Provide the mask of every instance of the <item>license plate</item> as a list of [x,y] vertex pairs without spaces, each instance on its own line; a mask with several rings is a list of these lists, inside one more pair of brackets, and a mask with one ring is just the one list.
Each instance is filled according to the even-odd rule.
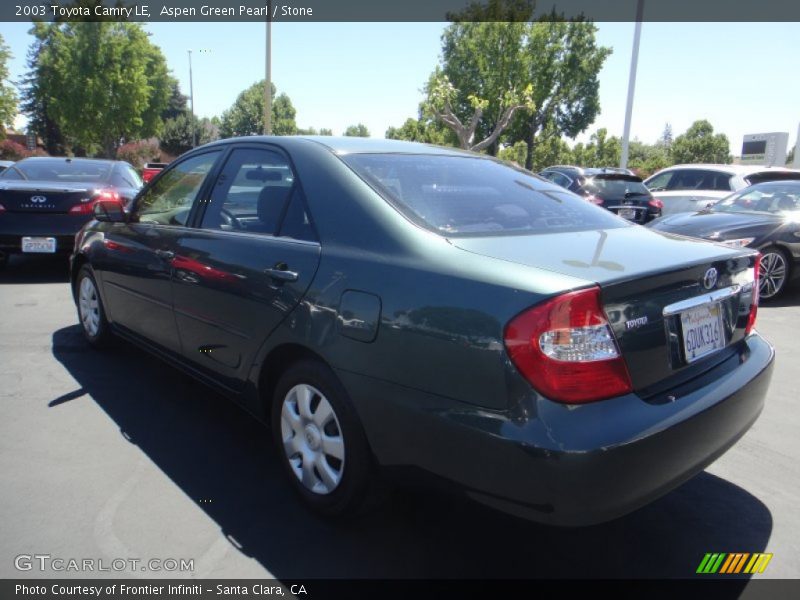
[[635,220],[636,218],[636,211],[633,209],[620,209],[618,213],[618,215],[626,219],[631,220]]
[[56,239],[52,237],[23,237],[22,239],[21,248],[23,253],[56,253]]
[[718,303],[696,307],[681,313],[681,324],[685,358],[688,364],[719,350],[726,345],[723,323],[721,305]]

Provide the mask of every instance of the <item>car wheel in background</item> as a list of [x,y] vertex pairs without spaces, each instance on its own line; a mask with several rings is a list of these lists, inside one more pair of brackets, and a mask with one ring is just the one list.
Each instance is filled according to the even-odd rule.
[[774,298],[783,292],[789,279],[789,262],[784,252],[778,248],[774,247],[770,247],[762,251],[761,263],[759,275],[760,281],[760,285],[759,294],[762,299],[767,300]]
[[78,315],[84,336],[91,345],[102,348],[110,342],[111,334],[95,279],[89,266],[84,264],[80,270],[77,277],[75,290],[77,302]]
[[329,516],[352,516],[362,511],[371,496],[375,481],[372,457],[364,432],[345,390],[332,371],[323,363],[313,360],[304,360],[291,366],[281,378],[276,388],[272,404],[272,430],[281,462],[293,486],[306,506],[317,512]]

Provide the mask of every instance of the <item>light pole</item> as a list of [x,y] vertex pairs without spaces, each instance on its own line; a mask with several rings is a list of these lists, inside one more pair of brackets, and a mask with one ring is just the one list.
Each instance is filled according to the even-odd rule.
[[192,51],[190,48],[188,51],[189,68],[190,88],[190,102],[191,118],[192,140],[192,147],[196,147],[196,137],[195,122],[194,113],[193,90],[192,65]]
[[271,30],[270,3],[267,1],[267,10],[265,50],[265,88],[264,92],[265,96],[264,121],[264,135],[272,135],[271,110],[272,103],[271,84]]
[[631,62],[627,100],[620,164],[620,168],[626,168],[629,154],[629,147],[630,129],[634,96],[637,69],[644,0],[637,0],[637,11]]

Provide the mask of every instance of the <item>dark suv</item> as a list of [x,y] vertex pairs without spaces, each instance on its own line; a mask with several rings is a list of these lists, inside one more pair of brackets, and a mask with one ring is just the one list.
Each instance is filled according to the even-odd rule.
[[601,168],[585,168],[574,166],[553,166],[545,169],[538,174],[542,177],[583,197],[588,201],[603,207],[627,219],[637,223],[646,223],[660,216],[664,204],[652,195],[641,179],[626,169],[605,167]]

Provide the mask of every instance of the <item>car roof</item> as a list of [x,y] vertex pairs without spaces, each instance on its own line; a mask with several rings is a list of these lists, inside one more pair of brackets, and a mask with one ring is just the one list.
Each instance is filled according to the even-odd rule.
[[295,144],[316,144],[324,146],[336,154],[341,155],[364,153],[387,153],[428,154],[488,158],[489,156],[455,148],[438,146],[424,143],[385,139],[341,136],[307,136],[251,136],[232,138],[217,141],[211,144],[222,144],[238,142],[251,142],[255,141],[280,143],[288,147]]
[[744,189],[760,188],[781,187],[785,186],[796,187],[800,190],[800,180],[794,179],[782,179],[778,180],[774,180],[756,183]]
[[701,163],[699,164],[679,164],[671,166],[661,170],[656,174],[677,169],[698,170],[714,170],[727,173],[733,175],[741,175],[745,176],[756,172],[775,171],[800,172],[799,170],[778,166],[767,167],[769,166],[724,164]]
[[21,160],[15,164],[19,164],[23,162],[28,163],[32,162],[43,163],[50,163],[65,162],[69,163],[90,162],[104,164],[124,163],[123,161],[108,159],[102,159],[82,157],[54,157],[49,156],[45,157],[28,157]]

